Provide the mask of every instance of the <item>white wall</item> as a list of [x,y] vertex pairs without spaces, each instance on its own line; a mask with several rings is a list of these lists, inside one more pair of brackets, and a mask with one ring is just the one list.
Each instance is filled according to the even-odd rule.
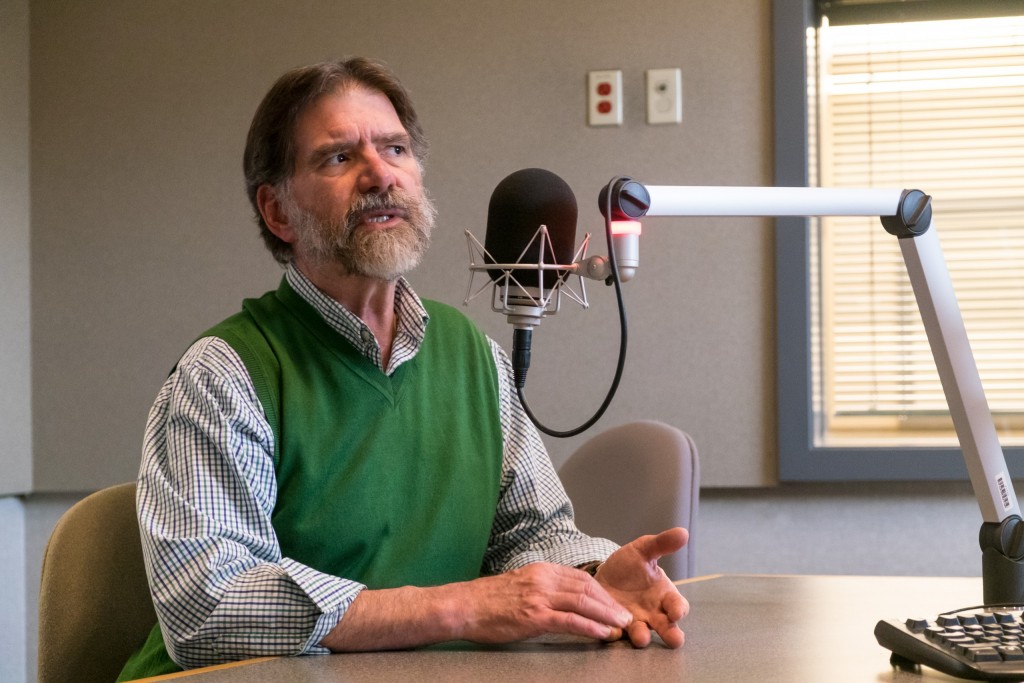
[[[237,309],[241,299],[273,287],[281,274],[260,244],[242,188],[240,159],[251,114],[271,82],[288,67],[333,56],[364,53],[388,61],[411,90],[432,143],[426,181],[440,210],[439,228],[424,265],[410,278],[422,295],[459,305],[469,280],[464,229],[483,232],[489,195],[501,177],[526,166],[544,166],[563,176],[580,198],[582,232],[600,229],[597,192],[612,177],[626,172],[650,183],[767,184],[771,179],[769,0],[648,1],[644,11],[626,11],[612,0],[482,0],[458,5],[391,0],[373,3],[113,0],[89,4],[34,0],[32,7],[32,238],[34,489],[52,491],[98,487],[135,476],[145,414],[162,378],[194,335]],[[709,485],[755,486],[775,483],[771,225],[763,219],[649,220],[642,247],[642,274],[626,288],[631,334],[627,373],[603,426],[643,416],[687,426],[709,454],[704,478]],[[590,311],[566,310],[536,334],[528,397],[556,429],[575,426],[591,415],[609,385],[618,344],[612,291],[592,282]],[[684,125],[647,126],[642,101],[644,69],[677,65],[683,70]],[[624,126],[600,129],[586,127],[586,73],[615,66],[624,72]],[[504,344],[512,338],[509,326],[480,300],[465,310]],[[573,449],[580,439],[551,443],[556,459]],[[591,253],[605,253],[599,239]]]
[[28,631],[27,611],[30,607],[28,583],[25,559],[25,536],[24,513],[21,501],[14,497],[2,497],[0,501],[0,548],[5,548],[4,561],[0,563],[0,609],[0,681],[33,681],[35,676],[28,677],[27,637]]
[[30,335],[30,226],[29,67],[28,0],[0,0],[0,435],[0,495],[28,491],[31,487],[31,393],[30,376],[31,358]]
[[695,538],[698,574],[748,573],[961,576],[980,576],[982,560],[977,538],[982,518],[968,483],[874,483],[870,484],[788,485],[776,489],[704,490]]
[[24,511],[21,499],[10,495],[31,490],[30,290],[29,285],[30,246],[29,47],[28,0],[0,0],[0,436],[0,548],[4,548],[4,561],[0,563],[0,670],[0,681],[32,680],[27,655],[27,611],[30,607],[31,579],[26,573]]

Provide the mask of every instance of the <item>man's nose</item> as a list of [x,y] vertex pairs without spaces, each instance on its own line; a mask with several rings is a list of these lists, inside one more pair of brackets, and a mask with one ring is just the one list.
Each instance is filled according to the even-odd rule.
[[359,180],[360,184],[359,190],[364,193],[384,192],[389,190],[395,185],[395,179],[392,167],[377,153],[373,151],[366,155]]

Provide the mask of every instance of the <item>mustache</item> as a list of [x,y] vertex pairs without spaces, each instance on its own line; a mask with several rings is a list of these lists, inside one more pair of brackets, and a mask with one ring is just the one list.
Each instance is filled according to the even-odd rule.
[[361,223],[364,214],[369,212],[390,211],[400,211],[406,214],[410,213],[410,208],[414,203],[411,197],[404,191],[398,188],[394,188],[385,193],[358,195],[350,207],[346,217],[346,226],[350,231]]

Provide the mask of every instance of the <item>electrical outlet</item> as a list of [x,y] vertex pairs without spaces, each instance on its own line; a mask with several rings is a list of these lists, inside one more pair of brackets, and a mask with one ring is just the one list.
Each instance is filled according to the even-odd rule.
[[681,70],[677,68],[651,69],[646,71],[647,108],[647,123],[652,125],[659,124],[680,124],[682,117],[682,101]]
[[622,76],[620,70],[604,70],[588,72],[588,125],[593,126],[617,126],[622,124]]

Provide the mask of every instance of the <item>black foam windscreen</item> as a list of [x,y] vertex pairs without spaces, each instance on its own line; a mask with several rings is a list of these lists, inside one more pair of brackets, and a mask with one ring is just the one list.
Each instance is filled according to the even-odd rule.
[[[578,208],[575,197],[570,187],[561,177],[547,170],[536,168],[526,168],[510,174],[497,185],[490,199],[484,248],[490,256],[485,258],[486,263],[509,264],[513,263],[536,264],[540,261],[540,240],[532,240],[541,225],[547,225],[550,241],[550,251],[545,250],[543,262],[550,265],[569,265],[573,263]],[[539,283],[539,270],[515,270],[513,276],[525,287],[537,287]],[[564,271],[546,270],[544,274],[544,287],[553,287]],[[497,282],[502,276],[502,270],[488,270],[490,277]]]

